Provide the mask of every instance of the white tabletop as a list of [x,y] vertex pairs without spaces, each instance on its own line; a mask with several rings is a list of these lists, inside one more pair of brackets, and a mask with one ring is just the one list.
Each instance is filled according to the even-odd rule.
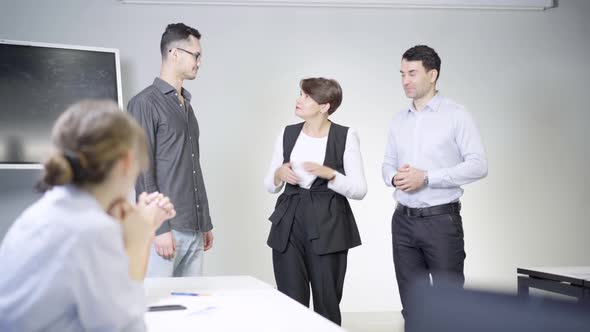
[[[180,304],[186,306],[187,310],[156,312],[146,312],[146,323],[149,331],[155,332],[162,331],[205,331],[209,332],[222,331],[255,331],[260,332],[291,331],[295,332],[312,331],[343,331],[340,327],[286,296],[264,282],[249,276],[226,276],[222,277],[176,278],[148,278],[143,282],[149,304]],[[197,293],[201,296],[171,296],[170,292],[186,292]]]

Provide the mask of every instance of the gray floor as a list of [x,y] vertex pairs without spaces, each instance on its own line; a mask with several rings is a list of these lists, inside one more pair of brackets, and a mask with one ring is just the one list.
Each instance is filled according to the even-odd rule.
[[346,330],[350,332],[403,332],[403,319],[400,311],[391,311],[389,312],[343,312],[342,315],[343,320],[342,327]]

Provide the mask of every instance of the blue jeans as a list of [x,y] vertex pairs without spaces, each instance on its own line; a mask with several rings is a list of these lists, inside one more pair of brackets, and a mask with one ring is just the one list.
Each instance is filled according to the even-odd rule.
[[202,275],[204,246],[203,233],[199,232],[190,232],[171,230],[174,239],[176,244],[176,250],[172,259],[165,259],[156,252],[154,243],[152,244],[146,277],[194,277]]

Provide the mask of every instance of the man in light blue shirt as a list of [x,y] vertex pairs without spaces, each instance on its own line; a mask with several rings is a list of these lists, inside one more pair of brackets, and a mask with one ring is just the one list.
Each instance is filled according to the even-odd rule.
[[408,292],[413,283],[429,283],[431,275],[433,283],[450,280],[462,286],[464,281],[463,267],[465,257],[462,222],[459,200],[463,193],[461,186],[483,178],[487,175],[487,162],[483,145],[477,128],[471,116],[464,107],[441,95],[436,89],[436,83],[439,76],[441,60],[436,52],[428,46],[420,45],[408,49],[402,57],[400,72],[405,95],[413,100],[410,106],[396,115],[390,125],[382,170],[382,174],[386,185],[395,187],[394,196],[397,206],[392,219],[392,239],[396,277],[403,307],[402,314],[407,318]]

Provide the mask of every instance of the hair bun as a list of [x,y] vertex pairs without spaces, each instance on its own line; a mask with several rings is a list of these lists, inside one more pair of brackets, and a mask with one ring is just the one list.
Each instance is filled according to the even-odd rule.
[[45,161],[44,166],[44,173],[42,179],[37,187],[42,191],[49,189],[52,187],[69,183],[73,181],[74,174],[71,165],[61,153],[54,153]]

